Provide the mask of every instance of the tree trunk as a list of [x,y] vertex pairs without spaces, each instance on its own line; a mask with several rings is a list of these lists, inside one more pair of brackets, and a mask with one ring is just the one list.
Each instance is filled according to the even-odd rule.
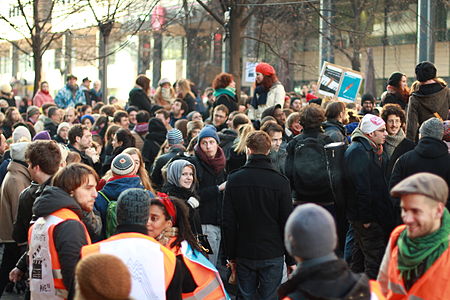
[[239,101],[240,96],[241,86],[241,74],[242,70],[241,65],[241,51],[242,39],[241,35],[242,29],[241,23],[242,21],[242,15],[243,9],[240,7],[233,7],[230,14],[229,32],[230,34],[230,60],[229,71],[234,77],[236,84],[236,95]]
[[197,32],[195,29],[185,28],[186,32],[186,66],[187,70],[185,76],[193,82],[197,84],[199,83],[200,73],[199,75],[200,68],[199,70],[200,65],[199,56],[201,55],[197,40],[196,38]]
[[41,80],[42,72],[42,56],[40,55],[40,51],[37,51],[33,50],[33,55],[34,75],[34,79],[33,94],[33,98],[39,89],[40,84]]
[[153,81],[153,87],[155,87],[156,88],[158,83],[161,78],[161,74],[162,52],[162,34],[159,32],[154,32],[153,35],[153,39],[154,43],[153,48]]
[[42,36],[41,38],[42,31],[39,15],[39,0],[35,0],[33,3],[33,14],[34,30],[31,37],[32,43],[33,60],[34,72],[34,76],[33,97],[37,93],[40,84],[42,73],[42,55],[41,51],[42,43]]

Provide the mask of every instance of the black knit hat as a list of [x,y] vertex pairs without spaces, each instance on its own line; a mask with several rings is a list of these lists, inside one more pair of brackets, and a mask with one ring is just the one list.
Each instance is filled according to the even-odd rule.
[[361,99],[361,103],[364,103],[366,101],[372,101],[370,102],[375,103],[375,99],[373,95],[369,93],[365,93],[367,94],[362,95]]
[[391,74],[388,80],[387,84],[394,87],[399,87],[403,76],[405,75],[399,72],[395,72]]
[[436,78],[436,75],[437,71],[433,63],[426,61],[420,63],[416,66],[415,71],[416,77],[419,82],[425,82],[431,79]]
[[132,188],[122,192],[119,197],[117,204],[117,221],[118,225],[146,225],[149,217],[150,201],[151,199],[148,191],[141,189],[136,188]]

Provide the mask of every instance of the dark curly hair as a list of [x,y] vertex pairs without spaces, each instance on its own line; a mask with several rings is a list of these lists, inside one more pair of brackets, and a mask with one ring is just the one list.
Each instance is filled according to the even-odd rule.
[[406,123],[406,119],[405,114],[402,108],[397,104],[387,104],[383,106],[381,117],[385,122],[387,122],[388,116],[391,115],[395,115],[400,118],[402,125]]
[[229,85],[234,79],[233,75],[228,73],[222,72],[215,77],[212,83],[212,87],[215,89],[219,89],[228,87]]

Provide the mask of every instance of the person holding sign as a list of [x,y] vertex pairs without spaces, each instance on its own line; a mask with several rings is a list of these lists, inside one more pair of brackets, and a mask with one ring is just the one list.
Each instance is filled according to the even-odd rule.
[[277,78],[275,69],[271,65],[261,62],[256,67],[256,84],[255,93],[253,98],[251,104],[248,114],[251,120],[260,120],[262,112],[267,108],[279,104],[282,108],[284,104],[285,94],[286,94],[283,86]]

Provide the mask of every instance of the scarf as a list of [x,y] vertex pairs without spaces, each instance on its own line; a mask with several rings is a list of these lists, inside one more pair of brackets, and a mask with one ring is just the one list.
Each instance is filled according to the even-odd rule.
[[46,94],[44,95],[49,95],[49,91],[47,90],[48,91],[42,90],[41,89],[41,93]]
[[211,167],[213,168],[215,174],[219,174],[220,172],[224,170],[226,163],[226,159],[223,151],[221,147],[219,145],[215,156],[215,157],[211,158],[205,154],[199,145],[197,144],[194,148],[195,153],[199,156],[199,158]]
[[405,135],[403,131],[403,129],[400,129],[398,133],[394,136],[387,135],[386,138],[384,145],[385,150],[389,157],[391,157],[396,147],[402,142],[405,137]]
[[450,214],[445,207],[441,223],[441,227],[436,231],[426,236],[410,239],[407,235],[407,230],[404,230],[400,235],[398,242],[398,268],[403,278],[407,280],[410,280],[412,276],[417,278],[421,276],[420,271],[422,263],[425,266],[422,274],[425,273],[449,246],[450,224]]
[[213,94],[216,97],[221,96],[219,95],[225,94],[229,96],[234,98],[236,94],[235,92],[235,88],[229,87],[226,88],[216,89]]
[[378,145],[367,135],[362,132],[358,126],[353,132],[351,136],[351,138],[352,142],[354,138],[357,137],[363,138],[367,140],[372,147],[375,153],[377,154],[379,161],[382,161],[383,145]]
[[267,92],[263,85],[258,85],[255,89],[254,96],[251,101],[251,105],[256,109],[257,109],[259,105],[265,105],[267,101],[268,90]]
[[156,240],[164,246],[168,246],[169,241],[174,237],[178,236],[178,228],[176,227],[171,227],[162,231],[159,236],[155,238]]

